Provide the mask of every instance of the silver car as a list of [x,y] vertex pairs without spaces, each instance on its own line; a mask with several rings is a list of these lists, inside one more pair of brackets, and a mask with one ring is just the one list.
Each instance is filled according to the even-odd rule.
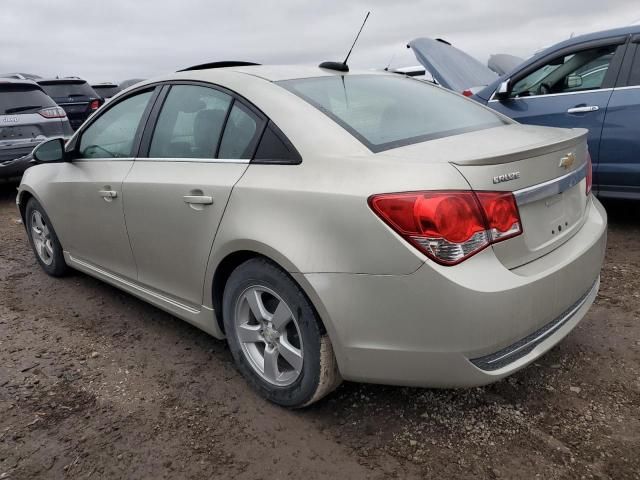
[[29,155],[35,146],[47,139],[64,136],[69,136],[73,133],[65,112],[45,93],[41,87],[31,80],[19,79],[0,78],[0,178],[20,176],[29,165]]
[[392,73],[342,72],[303,66],[233,66],[182,72],[142,83],[116,96],[82,126],[69,142],[51,141],[33,151],[39,165],[26,171],[16,199],[38,262],[48,274],[58,276],[73,268],[108,282],[159,307],[228,342],[234,361],[249,383],[272,402],[289,407],[307,406],[333,390],[343,380],[432,387],[467,387],[490,383],[521,369],[558,343],[584,316],[596,296],[606,240],[606,212],[591,192],[591,169],[585,131],[524,126],[443,88]]

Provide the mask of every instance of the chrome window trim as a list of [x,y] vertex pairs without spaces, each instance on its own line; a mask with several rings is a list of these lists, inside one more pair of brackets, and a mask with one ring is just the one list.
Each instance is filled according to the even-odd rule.
[[136,157],[134,160],[137,162],[170,162],[193,163],[214,163],[237,164],[248,164],[252,161],[249,159],[231,159],[209,158],[196,158],[180,157],[176,158],[166,157]]
[[575,170],[560,177],[529,187],[519,190],[513,192],[518,206],[525,205],[563,192],[573,187],[582,181],[586,176],[587,164],[586,162]]
[[640,85],[630,85],[632,86],[628,86],[618,87],[614,88],[614,91],[625,90],[640,89]]
[[87,157],[80,158],[74,158],[68,163],[86,163],[95,162],[116,161],[133,161],[136,159],[133,157],[95,157],[91,158]]
[[[617,89],[611,88],[605,88],[603,89],[594,89],[572,92],[567,92],[551,94],[541,95],[533,95],[522,97],[511,97],[507,100],[526,100],[538,98],[548,98],[553,97],[573,95],[589,93],[598,92],[609,92]],[[495,99],[495,90],[488,102],[499,102],[502,100]]]

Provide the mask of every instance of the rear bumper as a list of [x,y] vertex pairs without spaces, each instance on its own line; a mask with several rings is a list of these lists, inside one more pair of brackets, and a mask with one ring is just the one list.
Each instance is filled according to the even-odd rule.
[[343,377],[348,380],[390,384],[437,387],[459,387],[483,385],[500,379],[522,368],[550,349],[572,330],[585,315],[596,296],[606,243],[606,213],[598,201],[592,197],[584,226],[567,242],[552,252],[526,265],[513,270],[505,269],[490,248],[456,267],[444,267],[428,262],[411,275],[387,276],[339,274],[297,274],[327,326]]
[[32,158],[31,153],[34,147],[30,147],[12,150],[12,153],[7,152],[7,158],[4,158],[4,151],[0,156],[1,160],[0,161],[0,178],[5,178],[18,177],[22,175],[26,169],[30,167]]

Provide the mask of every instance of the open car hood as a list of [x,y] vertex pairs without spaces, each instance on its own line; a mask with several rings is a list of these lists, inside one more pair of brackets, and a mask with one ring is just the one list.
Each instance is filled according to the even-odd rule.
[[432,75],[439,84],[456,92],[460,93],[469,88],[482,86],[490,84],[498,78],[497,74],[469,55],[444,41],[427,38],[418,38],[411,41],[408,45],[413,51],[417,59]]
[[524,59],[513,55],[505,54],[495,54],[490,56],[488,63],[488,67],[499,75],[501,76],[509,73],[513,71],[517,67],[524,62]]

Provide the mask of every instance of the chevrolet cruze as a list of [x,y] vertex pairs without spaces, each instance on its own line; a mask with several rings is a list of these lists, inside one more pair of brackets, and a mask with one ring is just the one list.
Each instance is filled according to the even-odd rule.
[[39,265],[50,275],[61,276],[71,267],[117,286],[193,324],[216,337],[226,339],[239,370],[263,396],[282,406],[299,407],[311,404],[333,390],[343,380],[432,387],[466,387],[491,383],[524,367],[560,341],[583,318],[597,294],[606,238],[606,213],[591,193],[591,165],[584,130],[523,126],[472,101],[436,86],[396,74],[337,71],[318,67],[225,65],[188,70],[135,85],[121,93],[84,123],[69,141],[50,140],[34,150],[36,165],[25,173],[16,199]]

